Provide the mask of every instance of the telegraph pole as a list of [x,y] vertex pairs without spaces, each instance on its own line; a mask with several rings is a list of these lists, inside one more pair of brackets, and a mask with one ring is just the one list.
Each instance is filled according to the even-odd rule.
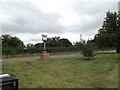
[[80,34],[80,41],[82,41],[82,34]]

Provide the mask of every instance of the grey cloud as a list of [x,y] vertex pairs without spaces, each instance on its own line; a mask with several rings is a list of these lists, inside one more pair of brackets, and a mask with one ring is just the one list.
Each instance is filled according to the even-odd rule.
[[[117,11],[117,6],[118,2],[72,2],[72,4],[70,8],[74,11],[72,12],[75,12],[78,16],[79,14],[80,21],[81,22],[79,22],[75,25],[73,25],[69,27],[67,27],[67,30],[71,32],[75,31],[73,32],[76,33],[90,33],[96,30],[96,31],[101,27],[103,22],[106,15],[106,12],[109,11]],[[86,15],[87,16],[89,16],[91,20],[87,19]]]
[[[17,32],[17,34],[24,33],[32,34],[33,35],[29,36],[28,35],[29,39],[24,38],[27,36],[22,37],[28,42],[29,41],[40,41],[39,37],[38,33],[47,33],[51,34],[52,33],[56,34],[67,33],[73,33],[76,35],[82,33],[86,35],[88,35],[92,33],[94,33],[101,27],[107,11],[117,11],[118,9],[118,2],[80,2],[77,0],[73,0],[73,2],[69,3],[68,8],[74,12],[78,17],[78,23],[75,24],[67,27],[63,26],[59,23],[59,19],[62,19],[62,17],[59,13],[55,12],[50,13],[46,13],[41,10],[33,4],[28,2],[27,3],[23,2],[25,3],[16,2],[18,3],[13,2],[5,3],[0,3],[0,16],[6,17],[2,19],[0,17],[0,25],[2,22],[2,28],[0,28],[1,29],[3,30],[2,34],[9,33],[14,33],[14,36]],[[37,37],[31,37],[35,35]],[[22,34],[25,35],[27,34]]]
[[102,2],[73,2],[73,5],[71,7],[72,10],[78,14],[83,14],[81,15],[87,14],[94,15],[98,14],[102,14],[108,11],[117,11],[118,9],[117,5],[118,7],[118,2],[104,2],[100,1]]
[[63,27],[57,23],[60,17],[61,19],[61,16],[59,14],[55,13],[50,14],[46,14],[32,4],[30,3],[3,3],[0,7],[1,8],[3,9],[1,10],[4,15],[9,15],[9,19],[2,22],[2,27],[3,33],[9,33],[7,32],[13,33],[11,32],[16,33],[40,33],[44,32],[49,33],[62,33]]
[[[98,16],[92,16],[95,17],[91,20],[86,20],[84,16],[84,18],[81,22],[71,26],[67,27],[66,28],[67,31],[72,32],[74,31],[74,33],[85,33],[86,34],[92,32],[96,30],[97,31],[102,25],[104,18],[102,18]],[[91,18],[93,17],[91,16],[90,16]]]

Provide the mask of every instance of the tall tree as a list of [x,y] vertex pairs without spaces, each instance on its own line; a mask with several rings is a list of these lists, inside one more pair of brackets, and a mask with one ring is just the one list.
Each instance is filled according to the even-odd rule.
[[2,35],[2,46],[5,47],[15,47],[24,48],[25,46],[23,42],[24,41],[21,41],[18,37],[14,36],[16,37],[13,37],[7,34],[6,35]]
[[1,36],[2,40],[2,53],[3,55],[7,55],[20,54],[24,52],[25,45],[24,45],[23,41],[22,41],[17,37],[16,36],[14,37],[11,36],[6,34],[7,35],[3,35]]
[[119,16],[116,12],[110,12],[110,11],[106,13],[106,17],[104,22],[103,23],[102,27],[98,30],[98,34],[96,34],[94,40],[98,47],[101,48],[110,48],[115,47],[117,52],[118,52],[118,46],[117,48],[118,44],[118,39],[119,25],[118,26],[119,18],[118,20]]

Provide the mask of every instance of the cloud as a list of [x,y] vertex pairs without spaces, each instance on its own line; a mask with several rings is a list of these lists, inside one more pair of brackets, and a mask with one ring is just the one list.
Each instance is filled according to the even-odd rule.
[[111,1],[106,0],[102,1],[96,0],[58,0],[59,1],[53,0],[49,0],[48,2],[50,3],[47,3],[47,0],[43,1],[43,0],[34,0],[31,2],[4,2],[0,3],[0,30],[2,30],[2,33],[5,34],[9,34],[16,35],[26,43],[31,42],[35,43],[36,42],[40,42],[41,40],[41,34],[44,33],[48,34],[50,36],[48,37],[59,36],[67,38],[73,42],[78,41],[79,39],[79,34],[83,34],[85,39],[89,38],[87,37],[92,37],[96,34],[98,30],[102,25],[107,11],[118,11],[118,0],[109,0]]
[[31,3],[15,3],[11,2],[13,3],[3,3],[0,5],[1,11],[3,15],[7,15],[7,19],[4,20],[3,18],[2,23],[2,27],[3,33],[34,33],[34,34],[43,32],[50,33],[62,33],[62,31],[63,27],[57,23],[60,17],[61,19],[61,17],[58,13],[54,13],[46,14],[36,7]]
[[86,34],[84,33],[88,34],[94,31],[95,32],[102,26],[104,19],[106,15],[106,12],[110,11],[114,11],[113,12],[118,10],[117,5],[119,3],[115,2],[83,2],[73,1],[72,3],[71,1],[71,5],[70,9],[79,16],[78,19],[79,23],[78,21],[76,24],[66,27],[66,30],[70,32],[78,33],[82,33]]

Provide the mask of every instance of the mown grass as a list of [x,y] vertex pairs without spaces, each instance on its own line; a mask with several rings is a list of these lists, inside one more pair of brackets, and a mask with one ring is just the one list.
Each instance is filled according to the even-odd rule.
[[3,73],[13,74],[17,76],[19,79],[19,88],[117,88],[118,86],[118,61],[117,54],[100,54],[91,60],[85,60],[85,59],[82,55],[74,56],[57,57],[46,59],[47,60],[38,59],[34,59],[15,61],[5,61],[1,64],[3,64]]

